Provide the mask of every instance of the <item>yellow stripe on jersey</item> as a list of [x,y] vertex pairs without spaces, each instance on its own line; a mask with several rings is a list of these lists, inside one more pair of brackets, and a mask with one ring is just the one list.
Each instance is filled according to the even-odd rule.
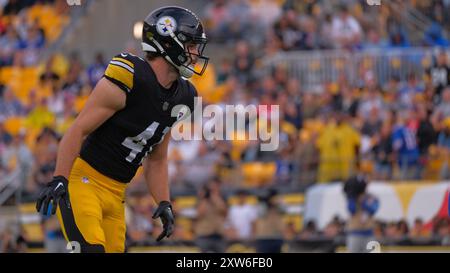
[[122,62],[126,64],[132,68],[134,68],[134,64],[131,62],[123,58],[117,57],[116,57],[111,60]]
[[130,91],[133,87],[133,78],[134,74],[129,70],[128,69],[121,66],[110,63],[107,68],[105,72],[105,75],[118,81],[124,84]]

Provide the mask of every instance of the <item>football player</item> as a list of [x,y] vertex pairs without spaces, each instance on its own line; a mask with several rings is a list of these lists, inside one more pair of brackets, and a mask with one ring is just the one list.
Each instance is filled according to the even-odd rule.
[[145,59],[126,53],[119,54],[110,61],[102,79],[97,83],[84,108],[60,142],[54,178],[41,192],[36,204],[37,210],[46,213],[50,209],[52,214],[56,213],[61,224],[64,235],[68,241],[75,241],[79,243],[81,252],[124,252],[126,227],[124,215],[125,189],[141,164],[151,194],[158,205],[153,215],[154,219],[160,218],[163,224],[163,230],[157,240],[170,236],[174,228],[174,218],[170,201],[168,174],[167,152],[171,128],[180,116],[178,112],[172,115],[174,106],[184,105],[192,113],[197,92],[193,85],[185,79],[197,74],[202,76],[209,60],[203,54],[207,39],[201,21],[192,11],[179,7],[171,6],[158,9],[150,13],[144,21],[142,44],[143,50],[146,54]]

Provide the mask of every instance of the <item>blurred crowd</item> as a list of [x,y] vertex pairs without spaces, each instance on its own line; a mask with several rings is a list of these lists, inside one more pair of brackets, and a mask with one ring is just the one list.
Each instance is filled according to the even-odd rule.
[[[45,48],[59,33],[58,29],[59,21],[47,17],[57,15],[61,17],[68,12],[65,1],[57,0],[9,0],[0,2],[0,67],[9,66],[34,66],[39,63],[39,59]],[[51,10],[38,10],[34,7],[42,5],[51,5],[55,8]],[[56,24],[52,30],[51,25],[56,23]]]
[[[260,44],[264,41],[272,44],[276,44],[284,50],[340,49],[359,50],[363,49],[420,46],[449,46],[449,41],[445,34],[449,29],[450,17],[447,12],[450,7],[450,2],[443,0],[411,1],[390,1],[379,6],[371,6],[364,0],[353,0],[335,1],[313,0],[302,1],[290,0],[255,0],[251,1],[235,0],[231,1],[215,0],[209,2],[204,11],[204,17],[211,37],[225,43],[233,43],[238,40],[245,39],[255,44]],[[418,38],[405,24],[405,16],[412,7],[427,16],[431,24],[423,29]]]
[[[224,248],[222,237],[230,240],[259,238],[261,251],[282,247],[279,238],[310,238],[318,235],[331,237],[344,231],[343,224],[338,218],[320,232],[311,221],[298,233],[291,224],[280,225],[280,212],[271,198],[261,199],[262,209],[244,204],[246,193],[238,194],[238,204],[231,206],[221,194],[220,189],[283,187],[295,187],[319,182],[342,181],[357,172],[364,172],[373,179],[386,180],[450,179],[450,63],[444,26],[449,26],[449,1],[417,1],[413,5],[435,22],[434,28],[413,36],[387,4],[376,9],[368,8],[364,1],[350,1],[345,5],[332,6],[329,1],[233,1],[213,0],[205,8],[203,16],[211,39],[230,49],[225,56],[209,65],[205,77],[192,79],[205,104],[217,104],[222,107],[227,104],[266,105],[269,113],[272,105],[280,105],[280,149],[272,152],[259,151],[260,141],[181,141],[170,144],[169,175],[174,189],[188,189],[199,193],[195,215],[201,216],[189,230],[178,227],[173,237],[185,240],[196,239],[202,249],[216,251]],[[9,1],[0,1],[2,19],[0,23],[0,70],[31,68],[37,80],[24,92],[18,92],[16,84],[0,80],[0,178],[19,173],[24,197],[32,200],[43,185],[50,181],[55,164],[58,142],[81,109],[95,84],[103,75],[109,59],[98,53],[89,64],[84,64],[76,52],[67,57],[55,53],[44,63],[38,63],[39,55],[48,44],[48,34],[38,20],[31,20],[27,11],[44,2],[62,6],[61,1]],[[262,74],[264,61],[284,51],[326,49],[363,50],[413,46],[441,46],[422,75],[411,73],[405,81],[395,76],[383,81],[370,72],[361,77],[359,85],[351,85],[345,75],[333,83],[325,83],[319,93],[306,89],[298,78],[291,76],[285,66],[277,65]],[[134,200],[130,203],[129,239],[136,241],[158,234],[160,227],[151,220],[151,206],[141,194],[147,191],[140,171],[128,188]],[[422,231],[419,218],[410,229],[403,223],[379,223],[377,230],[379,236],[387,237],[449,235],[449,221],[436,224],[433,230]],[[127,47],[129,52],[139,55],[139,51]],[[51,233],[50,238],[62,238]],[[270,115],[258,112],[259,117]]]

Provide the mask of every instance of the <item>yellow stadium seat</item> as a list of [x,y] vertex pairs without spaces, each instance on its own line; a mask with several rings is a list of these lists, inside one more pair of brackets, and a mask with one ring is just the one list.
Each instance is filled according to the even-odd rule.
[[214,95],[214,91],[216,88],[217,83],[216,82],[216,74],[215,69],[213,64],[209,64],[206,69],[203,75],[202,76],[194,75],[191,79],[192,84],[195,86],[198,92],[199,96],[200,96],[204,97],[207,102],[211,102],[209,100],[210,96]]
[[192,208],[196,206],[198,197],[194,196],[182,196],[175,199],[176,201],[177,207],[181,209]]
[[10,117],[4,121],[4,125],[5,129],[9,134],[13,135],[17,135],[23,127],[24,126],[24,122],[23,118],[19,117]]
[[23,224],[23,228],[27,236],[27,240],[31,242],[41,242],[44,240],[44,236],[41,225],[40,223],[29,223],[27,224]]
[[436,181],[440,179],[440,171],[442,167],[445,162],[445,157],[439,148],[435,145],[431,145],[428,150],[428,161],[425,167],[423,178],[429,180],[434,180]]
[[22,103],[27,104],[28,102],[28,97],[30,90],[36,86],[38,82],[38,77],[36,68],[30,67],[26,68],[10,67],[6,67],[1,70],[0,75],[0,82],[4,83],[11,88],[13,92]]
[[4,84],[8,84],[11,80],[13,76],[14,73],[13,73],[16,68],[10,67],[5,67],[1,69],[0,80],[0,82]]
[[360,167],[363,172],[371,174],[374,173],[375,167],[374,162],[371,160],[362,160],[361,165],[361,167]]
[[[251,195],[250,195],[246,197],[246,199],[245,203],[250,205],[254,205],[258,204],[258,200],[257,196]],[[229,206],[237,205],[238,201],[238,197],[236,196],[231,196],[228,200],[228,202],[227,202]]]
[[297,129],[292,123],[286,122],[283,121],[281,124],[281,130],[287,134],[292,136],[297,134]]
[[[24,222],[22,226],[24,230],[28,240],[32,242],[42,242],[44,239],[44,235],[42,231],[41,225],[39,221],[32,221],[34,222],[25,223]],[[36,214],[35,204],[33,203],[27,203],[19,206],[19,210],[22,215],[27,214]]]
[[28,18],[32,21],[39,19],[40,15],[42,11],[43,6],[41,5],[33,5],[33,6],[29,8],[27,12]]
[[292,223],[296,232],[300,232],[303,228],[303,217],[300,215],[287,215],[283,216],[283,221],[285,224],[286,225],[290,223]]
[[273,162],[269,162],[271,163],[263,163],[262,181],[265,183],[270,182],[274,179],[276,170],[276,164]]
[[273,181],[276,170],[276,164],[271,162],[271,163],[252,162],[250,163],[246,163],[242,164],[242,168],[243,182],[245,186],[260,186],[269,183]]
[[26,135],[25,142],[28,147],[30,150],[34,150],[36,144],[36,140],[39,135],[41,131],[40,129],[36,128],[27,128],[26,131]]

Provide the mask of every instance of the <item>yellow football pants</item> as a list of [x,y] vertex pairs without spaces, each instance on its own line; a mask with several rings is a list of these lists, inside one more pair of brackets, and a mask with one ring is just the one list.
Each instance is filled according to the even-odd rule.
[[63,200],[59,202],[57,214],[64,235],[68,241],[76,241],[80,246],[81,252],[125,252],[125,247],[126,227],[124,211],[125,192],[127,184],[121,183],[102,174],[97,171],[81,158],[77,158],[74,163],[69,179],[68,188],[70,207],[67,207]]

